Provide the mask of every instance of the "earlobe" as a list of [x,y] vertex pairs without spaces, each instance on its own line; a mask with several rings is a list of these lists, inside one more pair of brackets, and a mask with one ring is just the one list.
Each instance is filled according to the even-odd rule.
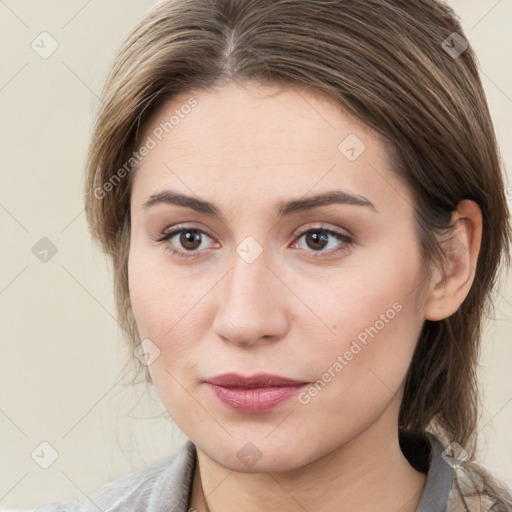
[[474,280],[478,255],[480,250],[482,234],[482,217],[480,208],[476,202],[469,200],[464,200],[459,203],[456,211],[452,214],[453,233],[447,238],[439,242],[445,254],[445,260],[442,264],[443,273],[441,269],[437,267],[432,274],[430,291],[425,303],[424,309],[425,319],[434,321],[438,321],[450,316],[458,310],[468,294]]

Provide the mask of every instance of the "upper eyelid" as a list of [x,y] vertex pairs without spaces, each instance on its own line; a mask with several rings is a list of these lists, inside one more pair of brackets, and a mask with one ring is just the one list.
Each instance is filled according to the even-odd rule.
[[[339,230],[346,231],[348,236],[353,236],[346,228],[326,226],[324,225],[314,225],[313,223],[309,223],[298,229],[294,230],[294,234],[301,234],[309,230],[321,230],[339,232]],[[161,234],[175,233],[187,229],[194,230],[198,231],[207,235],[211,238],[213,238],[208,232],[208,231],[200,227],[197,227],[193,225],[183,224],[179,224],[162,230]]]
[[352,238],[354,237],[347,229],[339,227],[333,227],[322,225],[305,224],[305,226],[295,231],[296,235],[304,234],[306,232],[310,230],[324,230],[328,232],[332,232],[341,234]]

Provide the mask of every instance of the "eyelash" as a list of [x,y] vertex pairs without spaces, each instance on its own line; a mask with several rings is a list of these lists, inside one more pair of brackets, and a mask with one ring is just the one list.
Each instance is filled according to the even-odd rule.
[[[302,236],[311,232],[318,232],[330,235],[344,244],[339,248],[325,252],[326,251],[307,251],[313,253],[312,258],[321,258],[323,254],[327,254],[331,255],[337,253],[346,253],[355,242],[355,241],[352,237],[337,231],[319,226],[311,227],[313,226],[308,225],[298,232],[295,237],[295,241],[298,241]],[[210,235],[199,229],[187,226],[178,226],[170,232],[163,232],[159,235],[151,238],[157,242],[162,243],[168,241],[178,234],[189,231],[193,231],[205,235],[211,239]],[[183,252],[175,249],[170,246],[166,248],[174,255],[184,258],[195,258],[200,255],[198,251],[188,252]]]

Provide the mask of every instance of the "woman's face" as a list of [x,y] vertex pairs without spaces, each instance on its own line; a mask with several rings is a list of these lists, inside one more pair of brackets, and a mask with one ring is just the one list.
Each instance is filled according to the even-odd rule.
[[[396,430],[403,382],[425,317],[425,281],[415,232],[411,194],[391,171],[384,140],[326,98],[304,91],[248,85],[244,88],[233,85],[219,89],[180,95],[162,106],[150,120],[143,135],[142,160],[132,182],[129,281],[132,306],[154,385],[171,417],[198,448],[222,466],[238,471],[279,471],[298,468],[325,455],[364,433],[375,440]],[[264,372],[310,384],[264,391],[232,390],[204,382],[227,372],[247,377]]]

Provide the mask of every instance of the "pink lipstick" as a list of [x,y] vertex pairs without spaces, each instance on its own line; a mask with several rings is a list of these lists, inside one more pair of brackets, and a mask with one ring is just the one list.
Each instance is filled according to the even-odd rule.
[[270,374],[259,374],[247,377],[242,376],[235,373],[228,373],[209,379],[205,381],[215,397],[227,407],[238,412],[255,413],[269,411],[296,394],[310,383]]

